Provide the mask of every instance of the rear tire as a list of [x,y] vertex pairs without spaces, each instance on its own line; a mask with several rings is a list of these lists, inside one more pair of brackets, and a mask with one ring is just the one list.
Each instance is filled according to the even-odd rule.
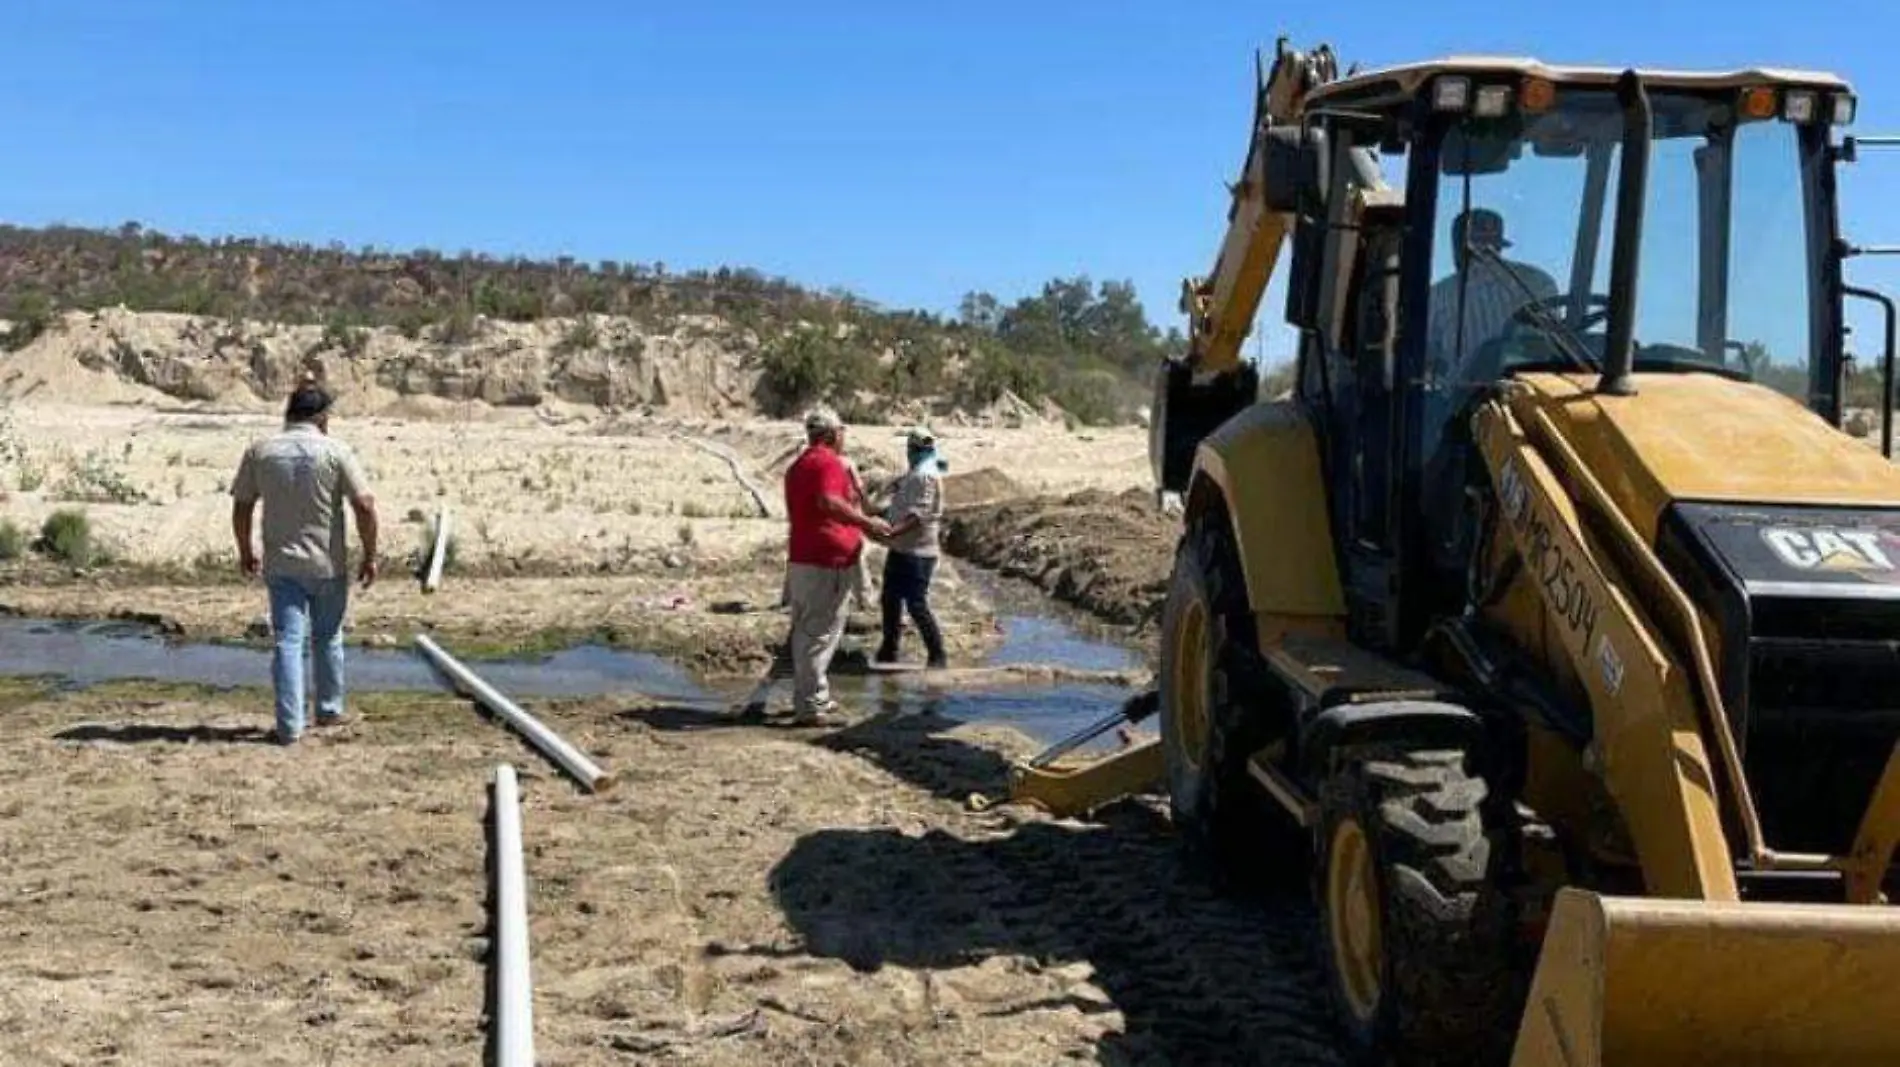
[[1163,616],[1159,699],[1171,815],[1190,865],[1226,889],[1251,889],[1271,885],[1294,886],[1310,864],[1311,842],[1285,814],[1264,803],[1246,769],[1246,758],[1270,740],[1274,722],[1254,660],[1255,628],[1224,510],[1213,508],[1192,519],[1180,543]]
[[1377,746],[1347,752],[1322,788],[1321,860],[1314,879],[1321,920],[1319,935],[1333,998],[1358,1063],[1426,1067],[1501,1064],[1508,1060],[1522,1005],[1513,958],[1513,919],[1497,878],[1503,855],[1497,826],[1488,825],[1487,785],[1459,749]]

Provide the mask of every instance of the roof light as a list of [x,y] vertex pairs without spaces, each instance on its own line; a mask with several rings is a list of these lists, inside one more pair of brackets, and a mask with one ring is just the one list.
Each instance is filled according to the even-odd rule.
[[1470,83],[1468,78],[1453,76],[1441,76],[1435,80],[1433,88],[1433,108],[1438,111],[1461,112],[1469,106]]
[[1775,93],[1770,87],[1756,86],[1742,91],[1741,105],[1744,116],[1753,119],[1764,119],[1772,117],[1775,112]]
[[1857,109],[1857,101],[1855,96],[1849,93],[1837,93],[1831,99],[1831,120],[1833,124],[1842,126],[1851,125],[1854,120]]
[[1527,112],[1542,112],[1553,106],[1555,94],[1555,86],[1551,81],[1540,78],[1531,78],[1524,83],[1520,96],[1520,107]]
[[1493,85],[1481,87],[1478,91],[1474,111],[1477,116],[1487,118],[1494,118],[1502,116],[1508,108],[1512,91],[1507,86]]
[[1790,90],[1784,94],[1782,116],[1784,120],[1798,124],[1805,124],[1813,121],[1817,113],[1817,96],[1812,90]]

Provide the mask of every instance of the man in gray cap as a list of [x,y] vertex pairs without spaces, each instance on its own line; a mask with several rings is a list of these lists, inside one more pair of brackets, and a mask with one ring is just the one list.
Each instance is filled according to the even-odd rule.
[[[375,502],[365,476],[351,448],[327,434],[332,397],[309,377],[288,400],[283,430],[248,447],[232,483],[232,523],[243,574],[263,577],[269,594],[271,626],[276,643],[272,669],[275,692],[275,739],[282,745],[299,741],[304,729],[304,663],[306,639],[314,649],[317,726],[342,722],[344,711],[344,652],[342,629],[349,589],[347,529],[342,505],[347,500],[364,547],[356,575],[366,588],[375,580],[378,526]],[[263,503],[262,560],[253,547],[253,515],[259,501]]]
[[843,421],[826,407],[813,408],[804,421],[808,445],[786,472],[783,483],[789,528],[787,594],[790,616],[786,655],[777,660],[742,709],[743,717],[760,717],[772,682],[783,674],[784,659],[790,658],[797,722],[804,726],[832,724],[838,706],[829,693],[827,672],[843,633],[865,535],[887,537],[891,528],[882,518],[864,513],[857,504],[849,470],[841,456],[845,432]]

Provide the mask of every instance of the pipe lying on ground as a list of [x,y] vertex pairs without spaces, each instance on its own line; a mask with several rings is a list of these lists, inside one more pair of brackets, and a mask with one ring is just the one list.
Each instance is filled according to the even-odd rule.
[[422,591],[426,594],[435,592],[440,584],[446,557],[450,516],[449,507],[445,504],[441,508],[438,514],[433,544],[422,585]]
[[517,778],[513,766],[500,763],[494,771],[492,800],[494,881],[493,910],[495,934],[493,961],[495,1004],[492,1020],[496,1067],[534,1067],[532,988],[530,974],[526,890]]
[[747,474],[739,457],[728,447],[674,433],[673,438],[701,451],[714,456],[725,462],[735,479],[752,499],[760,517],[771,517],[772,512],[767,495]]
[[612,778],[572,745],[530,715],[445,651],[425,634],[416,634],[415,643],[436,666],[461,690],[504,719],[545,755],[564,769],[591,793],[611,788]]

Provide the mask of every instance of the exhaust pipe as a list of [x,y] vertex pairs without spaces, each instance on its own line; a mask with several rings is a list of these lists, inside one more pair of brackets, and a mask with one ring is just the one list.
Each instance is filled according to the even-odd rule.
[[1610,278],[1611,314],[1607,327],[1606,350],[1598,392],[1624,397],[1635,392],[1631,377],[1634,354],[1634,324],[1639,276],[1639,255],[1642,236],[1652,132],[1653,114],[1648,95],[1638,73],[1627,69],[1619,80],[1617,91],[1623,115],[1622,155],[1617,200],[1617,219]]

